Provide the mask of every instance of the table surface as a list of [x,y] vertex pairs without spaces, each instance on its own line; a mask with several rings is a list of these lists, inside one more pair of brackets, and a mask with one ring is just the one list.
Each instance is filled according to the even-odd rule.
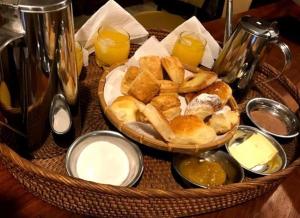
[[[296,169],[293,174],[282,183],[275,192],[266,194],[260,197],[237,206],[219,211],[198,216],[203,218],[214,217],[245,217],[243,218],[252,217],[262,217],[266,218],[271,217],[300,217],[300,195],[298,194],[300,190],[300,169]],[[6,169],[0,163],[0,211],[1,217],[82,217],[72,213],[55,207],[44,202],[30,193],[10,175]],[[287,0],[245,12],[249,14],[270,19],[276,18],[288,15],[295,17],[300,18],[300,7]],[[281,39],[288,44],[291,49],[293,56],[292,68],[287,72],[287,76],[300,88],[300,40],[296,40],[292,37],[286,35]],[[218,40],[222,41],[225,20],[219,19],[204,24],[210,33]],[[274,49],[266,60],[274,66],[279,67],[282,61],[279,51]],[[286,94],[282,93],[287,103],[296,110],[297,106]],[[242,14],[234,16],[234,21],[236,22]]]

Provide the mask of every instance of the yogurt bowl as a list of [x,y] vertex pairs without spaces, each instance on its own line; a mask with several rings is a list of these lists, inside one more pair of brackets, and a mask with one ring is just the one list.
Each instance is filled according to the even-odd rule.
[[70,176],[103,184],[108,184],[118,186],[133,186],[138,180],[142,174],[143,170],[143,157],[141,152],[137,145],[131,142],[118,132],[110,131],[95,131],[86,134],[78,138],[70,147],[67,153],[66,160],[66,167],[67,171]]

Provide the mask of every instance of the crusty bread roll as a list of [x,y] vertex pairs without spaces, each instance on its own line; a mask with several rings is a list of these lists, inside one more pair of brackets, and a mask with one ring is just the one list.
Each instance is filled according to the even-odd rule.
[[122,94],[127,95],[131,84],[137,76],[138,75],[140,71],[138,67],[134,66],[129,66],[122,80],[121,86],[121,90]]
[[164,140],[168,141],[168,142],[173,140],[175,136],[170,126],[168,121],[165,118],[153,105],[149,104],[148,104],[144,107],[143,111],[141,111],[153,126],[163,138]]
[[199,118],[203,120],[214,113],[216,111],[220,109],[222,105],[219,96],[215,95],[207,94],[204,93],[197,96],[190,102],[189,103],[185,111],[185,115],[195,115]]
[[180,107],[181,104],[177,94],[164,94],[154,97],[150,103],[165,116],[167,120],[170,120],[179,115],[180,115],[181,110]]
[[146,103],[150,102],[153,97],[159,93],[160,88],[159,84],[152,74],[145,71],[141,71],[131,84],[128,93],[133,96],[137,99],[145,103]]
[[121,122],[127,123],[130,122],[135,122],[136,120],[136,113],[138,110],[138,108],[136,104],[136,99],[135,99],[131,96],[119,96],[118,98],[113,101],[109,108]]
[[215,130],[217,134],[223,134],[227,132],[233,128],[233,127],[239,123],[239,113],[236,111],[231,111],[230,109],[228,110],[213,114],[211,118],[209,119],[208,124],[211,127]]
[[171,80],[179,84],[181,84],[184,80],[184,68],[182,64],[178,58],[174,56],[169,56],[161,59],[162,66],[163,66],[169,76]]
[[139,63],[141,71],[145,71],[149,72],[158,80],[162,80],[163,78],[163,74],[161,65],[161,61],[159,56],[144,56],[139,59]]
[[160,85],[160,93],[178,93],[178,91],[179,85],[176,83],[170,80],[158,80],[158,82]]
[[232,95],[232,90],[230,86],[224,82],[222,81],[216,81],[216,82],[204,89],[199,92],[199,94],[204,93],[211,94],[215,94],[219,96],[223,105],[225,105],[229,99]]
[[182,83],[179,88],[179,93],[183,93],[196,92],[201,90],[207,87],[213,83],[217,80],[217,76],[214,72],[210,71],[199,70],[192,78],[189,78]]
[[172,141],[172,143],[181,144],[205,144],[213,141],[216,137],[216,133],[213,128],[208,126],[200,119],[197,116],[193,115],[185,115],[183,116],[178,116],[171,121],[170,124],[172,130],[175,134],[175,138]]

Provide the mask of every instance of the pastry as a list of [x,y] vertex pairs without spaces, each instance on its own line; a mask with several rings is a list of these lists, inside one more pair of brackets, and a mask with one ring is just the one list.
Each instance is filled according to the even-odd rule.
[[217,80],[217,76],[214,72],[210,71],[199,70],[199,72],[195,74],[194,75],[194,76],[186,80],[180,85],[179,89],[179,93],[197,92],[207,87],[213,83]]
[[182,64],[178,58],[174,56],[170,56],[168,57],[163,57],[161,61],[162,65],[166,71],[171,80],[179,84],[181,84],[184,80],[184,68]]
[[169,141],[173,140],[175,136],[169,124],[169,123],[161,113],[151,104],[147,104],[142,111],[141,111],[153,126],[163,138],[165,140],[169,142]]
[[138,107],[136,104],[136,99],[130,96],[119,96],[118,98],[113,101],[109,108],[120,121],[126,123],[131,122],[135,122],[136,120],[136,112],[138,111]]
[[165,116],[167,120],[170,120],[179,115],[180,115],[181,110],[180,107],[180,101],[177,94],[162,94],[164,95],[159,95],[153,98],[151,102],[150,103]]
[[211,127],[215,130],[217,134],[223,134],[227,132],[233,128],[233,127],[239,123],[239,113],[236,111],[231,111],[229,107],[229,110],[223,110],[212,115],[213,116],[209,119],[208,124]]
[[216,137],[216,133],[212,127],[208,126],[200,119],[197,116],[193,115],[186,115],[182,116],[178,116],[171,121],[170,124],[172,130],[175,134],[175,138],[170,142],[177,144],[204,144],[212,142]]
[[121,86],[121,90],[122,94],[127,95],[131,84],[135,78],[136,78],[140,71],[138,67],[134,66],[129,66],[122,80]]
[[160,85],[160,93],[178,93],[178,91],[179,85],[176,83],[170,80],[158,80],[158,82]]
[[161,61],[159,56],[144,56],[139,59],[139,63],[141,71],[146,71],[151,73],[156,79],[161,80],[163,79],[163,74],[161,65]]
[[160,88],[159,84],[152,74],[145,71],[141,71],[131,84],[128,93],[137,99],[145,103],[146,103],[150,102],[153,97],[159,93]]
[[222,81],[216,81],[216,82],[204,89],[199,92],[199,94],[203,93],[214,94],[218,95],[220,98],[223,105],[225,105],[229,99],[232,95],[232,90],[229,85]]
[[216,111],[220,109],[222,105],[219,96],[215,95],[207,94],[204,93],[197,96],[188,104],[186,109],[185,111],[185,115],[195,115],[199,118],[203,120],[214,113]]

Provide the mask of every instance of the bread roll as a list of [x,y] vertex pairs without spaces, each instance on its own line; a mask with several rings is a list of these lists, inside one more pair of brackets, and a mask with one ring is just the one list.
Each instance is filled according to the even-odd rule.
[[140,71],[138,67],[134,66],[129,66],[122,80],[121,86],[121,90],[122,94],[127,95],[131,84],[137,76],[138,75]]
[[113,101],[109,108],[120,121],[126,123],[131,122],[135,122],[136,120],[136,113],[138,110],[138,108],[135,101],[136,101],[133,97],[129,96],[119,96],[118,98]]
[[145,56],[140,58],[139,63],[141,71],[144,71],[149,72],[158,80],[162,80],[163,78],[163,74],[161,65],[161,61],[159,56]]
[[169,142],[173,140],[175,137],[175,136],[170,126],[168,121],[165,118],[153,105],[149,104],[147,104],[142,112],[149,121],[158,132],[163,138],[165,140]]
[[171,80],[179,84],[181,84],[184,80],[184,68],[182,64],[178,58],[174,56],[169,56],[161,59],[162,65],[166,71],[169,76]]
[[161,95],[154,97],[150,103],[165,116],[167,120],[170,120],[179,115],[180,115],[181,110],[180,107],[181,104],[177,94],[164,94],[162,95]]
[[193,77],[188,79],[183,82],[179,88],[179,93],[183,93],[196,92],[201,90],[207,87],[213,83],[217,80],[217,76],[214,72],[210,71],[199,70],[199,72],[195,74],[194,75]]
[[218,112],[212,115],[213,116],[209,119],[208,124],[211,127],[215,130],[217,134],[223,134],[227,132],[233,128],[233,127],[239,123],[239,113],[236,111],[227,110],[227,111]]
[[160,85],[160,93],[178,93],[178,91],[179,85],[176,83],[170,80],[158,80],[158,82]]
[[215,112],[220,109],[222,105],[219,96],[215,95],[207,94],[204,93],[197,96],[188,104],[186,109],[185,111],[185,115],[195,115],[202,120],[203,120],[214,113]]
[[133,96],[137,99],[145,103],[146,103],[150,102],[153,97],[159,93],[160,87],[157,81],[152,74],[149,73],[145,71],[141,71],[131,84],[128,93]]
[[172,143],[181,144],[200,144],[198,145],[205,144],[211,142],[216,138],[216,134],[213,128],[208,126],[200,119],[197,116],[193,115],[185,115],[183,116],[178,116],[171,121],[170,124],[172,130],[175,134],[175,138],[172,141]]
[[222,81],[216,81],[216,82],[204,89],[199,92],[199,94],[204,93],[210,94],[214,94],[219,96],[223,105],[225,105],[229,99],[232,95],[232,90],[229,85]]

